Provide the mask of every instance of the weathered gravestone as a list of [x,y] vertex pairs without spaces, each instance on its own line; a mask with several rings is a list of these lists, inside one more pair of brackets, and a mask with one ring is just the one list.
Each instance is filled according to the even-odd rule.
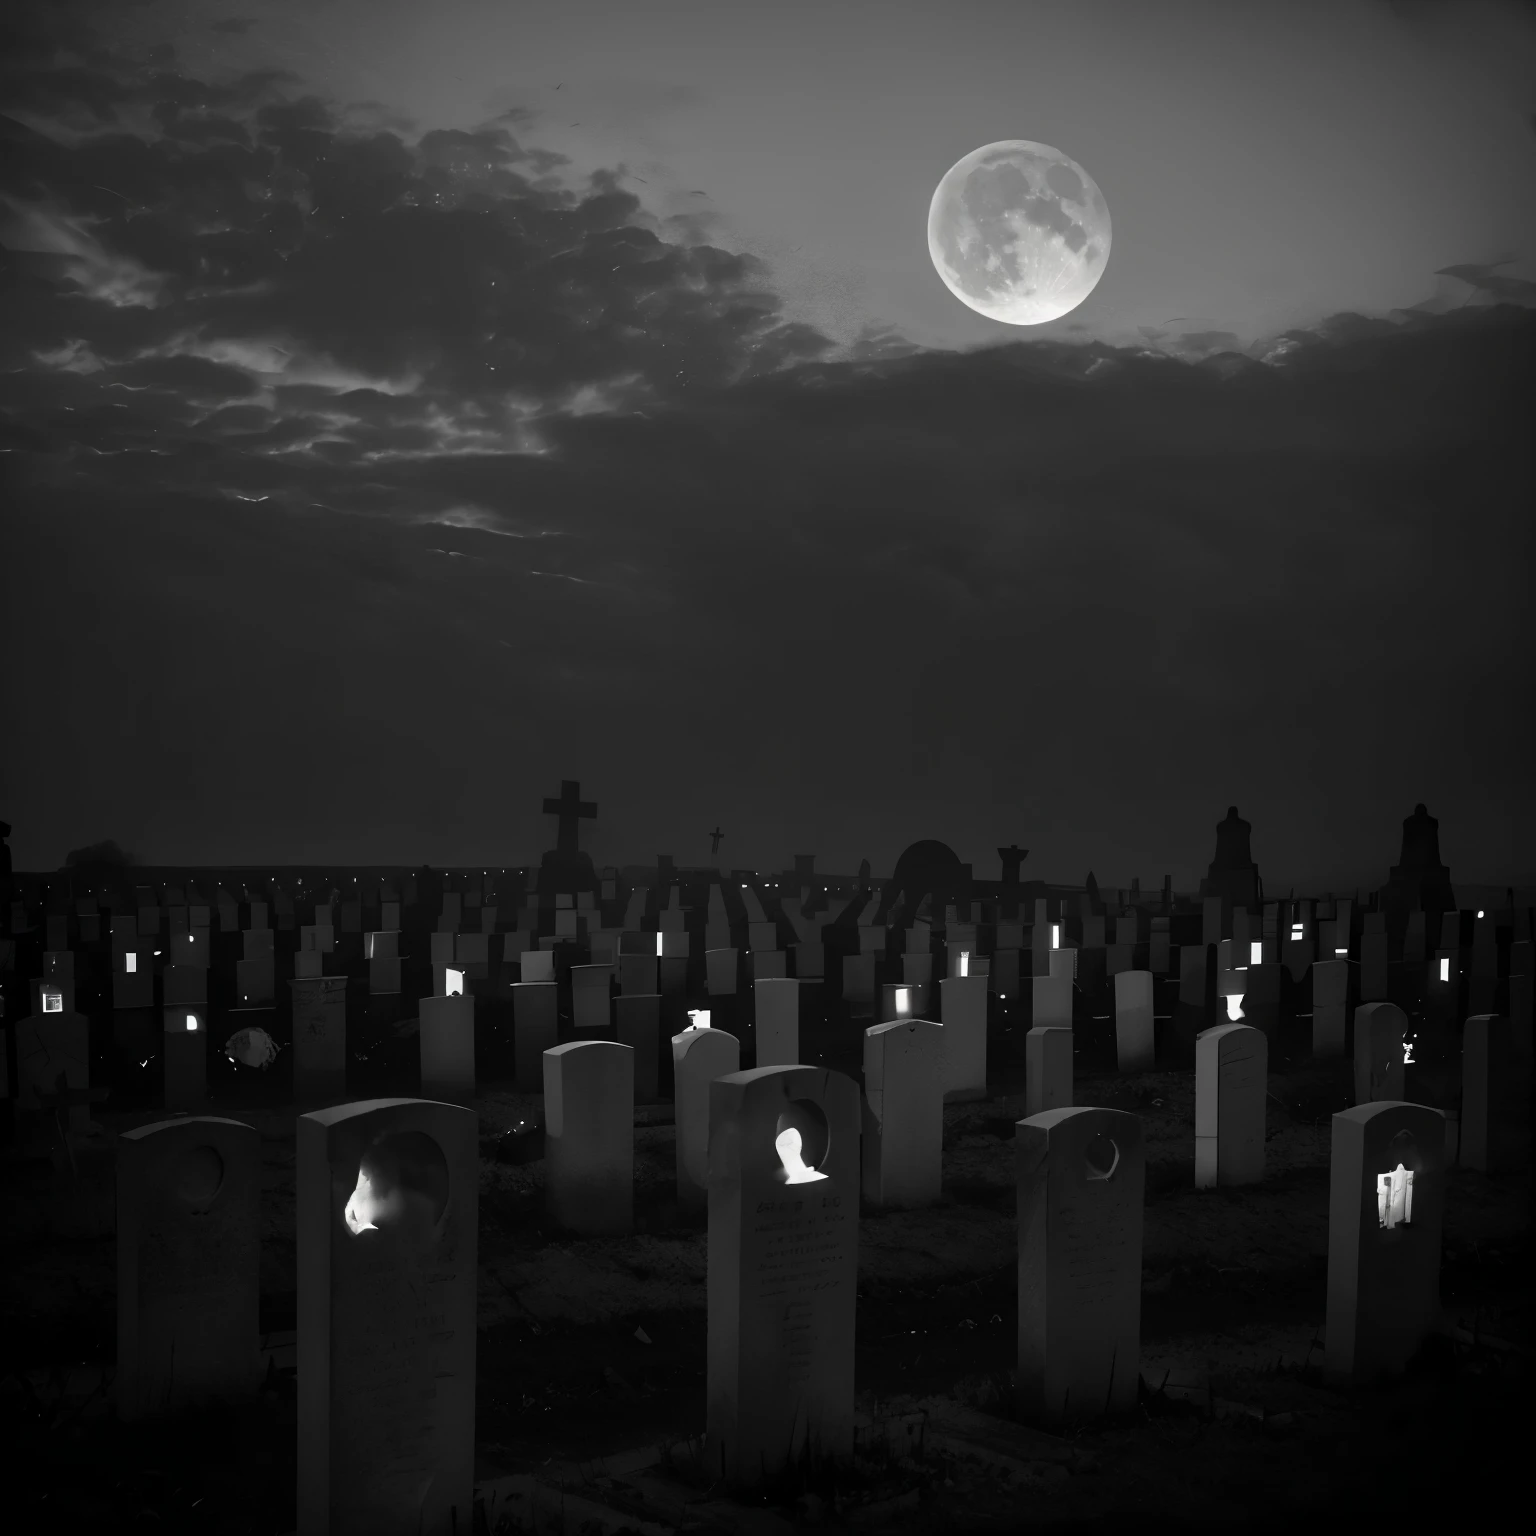
[[872,954],[862,953],[855,955],[845,955],[842,959],[842,998],[851,1004],[856,1011],[874,1005],[875,967],[876,957]]
[[114,952],[114,965],[112,979],[112,1006],[114,1010],[123,1011],[152,1008],[154,1004],[154,980],[151,951],[128,949]]
[[428,1098],[466,1106],[474,1099],[476,1079],[475,1034],[475,998],[469,994],[421,998],[419,1002],[420,1080],[422,1096]]
[[1357,1106],[1372,1102],[1401,1100],[1404,1089],[1404,1041],[1408,1027],[1406,1015],[1394,1003],[1370,1002],[1356,1008],[1354,1022],[1354,1092]]
[[853,1449],[855,1328],[860,1159],[858,1086],[844,1075],[807,1066],[777,1066],[725,1075],[709,1084],[706,1467],[735,1493],[744,1494],[772,1485],[807,1459],[815,1466],[851,1460]]
[[1032,1022],[1037,1027],[1056,1027],[1070,1029],[1072,1025],[1072,985],[1070,975],[1044,975],[1032,977]]
[[1400,1374],[1438,1323],[1441,1238],[1445,1184],[1445,1118],[1440,1111],[1402,1101],[1366,1103],[1332,1115],[1324,1373],[1336,1384],[1367,1383]]
[[1351,973],[1351,962],[1346,959],[1331,959],[1315,962],[1312,968],[1312,1054],[1321,1060],[1341,1057],[1345,1054],[1347,1013],[1354,978]]
[[1071,1107],[1073,1098],[1073,1033],[1070,1028],[1036,1025],[1027,1032],[1025,1040],[1026,1068],[1025,1116],[1035,1116],[1048,1110]]
[[1141,1122],[1135,1114],[1094,1107],[1052,1109],[1016,1124],[1018,1200],[1018,1407],[1022,1418],[1040,1428],[1056,1429],[1101,1416],[1126,1412],[1135,1406],[1139,1373],[1139,1341],[1145,1160]]
[[571,1042],[550,1048],[543,1055],[545,1126],[545,1172],[546,1206],[550,1219],[565,1230],[589,1236],[623,1236],[633,1232],[635,1053],[628,1045],[593,1040]]
[[986,1098],[986,1025],[988,981],[986,976],[942,977],[939,983],[944,1052],[944,1097],[946,1102],[962,1102]]
[[750,954],[752,981],[788,978],[788,953],[783,950],[760,950]]
[[708,1191],[709,1084],[718,1078],[737,1073],[740,1067],[740,1046],[737,1037],[708,1027],[691,1027],[673,1036],[676,1173],[679,1204],[693,1207],[707,1203]]
[[346,976],[297,978],[289,982],[292,994],[293,1080],[295,1098],[302,1103],[336,1097],[345,1093],[346,1071]]
[[613,967],[608,965],[588,965],[571,967],[573,1026],[578,1032],[590,1033],[609,1030],[612,1023],[611,1002]]
[[625,953],[618,957],[620,995],[648,995],[657,994],[659,990],[657,960],[654,954],[633,954]]
[[630,1047],[634,1058],[634,1097],[637,1102],[652,1103],[659,1097],[659,1061],[661,1018],[661,999],[659,993],[622,995],[614,1000],[615,1030],[618,1043]]
[[1268,1043],[1262,1031],[1241,1023],[1225,1023],[1206,1030],[1196,1040],[1195,1187],[1204,1189],[1261,1182],[1264,1173]]
[[162,1012],[162,1063],[163,1105],[168,1112],[193,1112],[204,1107],[207,1099],[207,1071],[208,1027],[206,1010],[203,1006],[180,1005],[165,1007]]
[[414,1099],[377,1099],[301,1115],[297,1120],[298,1420],[298,1536],[462,1536],[471,1530],[473,1509],[477,1255],[477,1117],[471,1109]]
[[799,1064],[800,1046],[800,981],[788,978],[761,978],[754,983],[756,1067]]
[[1118,1070],[1125,1073],[1152,1071],[1155,1065],[1153,975],[1151,971],[1125,970],[1115,975],[1115,1021]]
[[737,989],[738,962],[738,949],[731,947],[705,951],[707,992],[711,996],[734,995]]
[[226,1118],[187,1117],[141,1126],[117,1136],[117,1407],[120,1418],[129,1423],[221,1402],[232,1405],[255,1396],[262,1380],[259,1342],[260,1136],[254,1127]]
[[553,950],[530,950],[522,953],[519,958],[521,982],[525,984],[534,983],[553,983],[556,979]]
[[904,1019],[869,1027],[864,1031],[862,1125],[862,1190],[867,1201],[883,1207],[915,1208],[935,1203],[941,1194],[943,1119],[944,1026],[922,1019]]
[[513,1017],[515,1077],[521,1092],[542,1092],[543,1073],[542,1054],[558,1043],[558,986],[553,980],[545,981],[514,983],[511,988]]
[[1498,1172],[1522,1166],[1529,1154],[1527,1112],[1528,1070],[1517,1057],[1512,1021],[1506,1017],[1482,1014],[1469,1017],[1465,1024],[1462,1055],[1462,1096],[1459,1135],[1459,1164],[1485,1172]]

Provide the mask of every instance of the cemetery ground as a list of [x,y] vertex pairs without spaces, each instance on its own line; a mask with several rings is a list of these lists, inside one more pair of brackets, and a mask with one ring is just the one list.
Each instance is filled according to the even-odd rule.
[[[704,1426],[706,1217],[678,1212],[665,1054],[661,1102],[636,1107],[634,1236],[579,1240],[546,1219],[538,1136],[519,1135],[540,1104],[511,1081],[510,1013],[493,998],[481,1002],[479,1314],[477,1465],[486,1530],[950,1530],[1293,1527],[1298,1519],[1495,1511],[1523,1474],[1530,1338],[1530,1175],[1449,1170],[1441,1288],[1447,1324],[1402,1383],[1341,1393],[1321,1382],[1331,1114],[1352,1102],[1350,1060],[1310,1061],[1305,1018],[1286,1020],[1270,1058],[1265,1181],[1243,1189],[1194,1189],[1194,1070],[1115,1073],[1112,1023],[1078,1002],[1074,1100],[1140,1114],[1147,1150],[1139,1403],[1133,1416],[1059,1438],[1027,1429],[1010,1418],[1017,1317],[1014,1122],[1024,1116],[1024,1008],[993,1005],[986,1100],[945,1105],[944,1198],[928,1210],[862,1211],[857,1328],[859,1452],[852,1468],[808,1471],[754,1508],[728,1502],[692,1462]],[[211,1112],[248,1120],[262,1136],[262,1323],[269,1373],[260,1401],[241,1413],[142,1426],[119,1425],[109,1405],[114,1342],[113,1134],[161,1118],[150,1071],[91,1110],[98,1130],[3,1154],[0,1188],[10,1245],[1,1281],[6,1318],[0,1427],[10,1452],[8,1530],[285,1533],[294,1529],[295,1116],[282,1059],[267,1073],[240,1070],[221,1057],[210,1067]],[[395,1022],[375,1027],[352,1061],[348,1098],[414,1093],[415,1038]],[[860,1077],[862,1019],[810,988],[802,1012],[802,1059]],[[1454,1109],[1460,1084],[1454,1048],[1407,1067],[1408,1100]],[[715,999],[713,1023],[740,1036],[744,1066],[753,1056],[745,999]]]

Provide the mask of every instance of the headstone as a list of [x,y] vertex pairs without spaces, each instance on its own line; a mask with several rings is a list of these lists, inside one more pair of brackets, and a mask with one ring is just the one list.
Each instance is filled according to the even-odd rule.
[[1354,1088],[1357,1107],[1372,1102],[1401,1101],[1404,1089],[1404,1044],[1408,1021],[1402,1009],[1389,1002],[1370,1002],[1357,1007],[1354,1018]]
[[207,1005],[207,971],[204,966],[166,965],[162,973],[162,1002],[167,1007],[187,1004],[194,1005]]
[[1034,1116],[1049,1110],[1071,1107],[1073,1100],[1073,1034],[1070,1028],[1035,1026],[1025,1034],[1026,1084],[1025,1098],[1026,1116]]
[[860,1109],[857,1084],[841,1074],[806,1066],[779,1066],[726,1075],[711,1084],[709,1102],[708,1332],[705,1461],[737,1496],[760,1489],[809,1457],[820,1466],[851,1460],[853,1449]]
[[[34,1012],[15,1021],[14,1031],[17,1071],[16,1103],[19,1110],[35,1112],[41,1109],[39,1094],[50,1095],[59,1092],[61,1075],[65,1091],[80,1092],[89,1088],[90,1026],[86,1015],[72,1011]],[[84,1133],[90,1124],[86,1104],[76,1103],[66,1111],[66,1122],[72,1132]],[[5,1050],[4,1038],[0,1034],[0,1054]]]
[[1332,1116],[1324,1370],[1334,1385],[1366,1384],[1399,1375],[1438,1324],[1442,1225],[1445,1184],[1445,1119],[1437,1110],[1396,1100],[1357,1105]]
[[1152,1071],[1155,1065],[1153,976],[1150,971],[1125,970],[1114,976],[1117,1066],[1123,1073]]
[[115,952],[112,980],[112,1006],[115,1011],[122,1011],[153,1008],[154,1004],[154,978],[151,952],[130,950]]
[[242,956],[246,959],[272,959],[275,955],[275,935],[273,930],[264,928],[242,931]]
[[1261,1030],[1236,1022],[1217,1025],[1199,1034],[1196,1045],[1195,1188],[1241,1185],[1260,1182],[1264,1173],[1268,1043]]
[[346,1060],[346,976],[297,978],[291,981],[293,1028],[293,1082],[295,1098],[303,1103],[345,1094]]
[[515,1075],[520,1092],[542,1092],[543,1076],[542,1058],[544,1052],[558,1044],[558,987],[551,978],[547,981],[524,981],[512,985]]
[[1284,967],[1278,963],[1249,964],[1243,976],[1243,996],[1242,1009],[1244,1017],[1251,1026],[1261,1029],[1270,1040],[1277,1037],[1280,1025]]
[[522,983],[550,983],[555,981],[555,959],[553,950],[539,950],[524,951],[520,957],[520,974]]
[[875,956],[871,954],[844,955],[842,962],[842,998],[857,1007],[872,1006],[874,999],[875,971]]
[[445,1102],[467,1105],[474,1099],[476,1078],[475,1055],[475,1000],[472,994],[426,997],[419,1000],[420,1075],[422,1096]]
[[738,951],[734,947],[706,951],[706,975],[707,991],[710,996],[734,995],[737,989]]
[[736,1036],[710,1028],[690,1028],[672,1037],[676,1142],[676,1173],[679,1204],[696,1206],[707,1202],[710,1128],[709,1083],[740,1070],[740,1046]]
[[297,1122],[298,1435],[297,1530],[303,1536],[461,1536],[472,1528],[474,1482],[478,1187],[477,1115],[470,1109],[416,1099],[380,1099],[347,1104],[300,1116]]
[[615,1031],[618,1043],[630,1047],[634,1054],[634,1096],[637,1103],[652,1103],[659,1097],[659,1063],[661,1007],[661,995],[631,993],[614,999]]
[[1388,995],[1389,959],[1389,937],[1384,929],[1367,928],[1361,935],[1360,944],[1359,977],[1360,996],[1363,1002],[1385,1001]]
[[573,1026],[578,1032],[607,1031],[612,1025],[611,999],[613,968],[607,965],[590,965],[571,967]]
[[262,958],[236,961],[235,969],[236,1007],[242,1009],[274,1007],[275,1001],[275,965],[272,956]]
[[621,954],[618,959],[620,991],[621,995],[650,995],[658,992],[657,961],[654,954]]
[[1516,1053],[1512,1022],[1509,1018],[1482,1014],[1467,1018],[1464,1031],[1459,1156],[1460,1165],[1490,1174],[1516,1168],[1528,1160],[1528,1128],[1524,1112],[1528,1074]]
[[1047,975],[1032,977],[1033,1024],[1038,1027],[1056,1027],[1072,1029],[1072,988],[1070,976]]
[[1040,1428],[1059,1429],[1092,1417],[1129,1412],[1135,1405],[1138,1390],[1145,1159],[1141,1121],[1132,1113],[1092,1107],[1055,1109],[1017,1122],[1018,1240],[1018,1403],[1021,1417]]
[[1318,1060],[1341,1057],[1345,1054],[1347,1017],[1351,982],[1351,963],[1346,958],[1315,962],[1312,968],[1312,1053]]
[[162,1014],[163,1034],[162,1057],[164,1108],[171,1112],[194,1112],[204,1107],[207,1097],[208,1023],[204,1004],[165,1006]]
[[933,956],[925,949],[922,953],[908,953],[902,956],[903,983],[928,988],[932,985]]
[[753,992],[755,1014],[756,1066],[799,1065],[799,1029],[800,983],[797,979],[779,978],[761,978],[754,982]]
[[795,974],[798,979],[823,980],[825,975],[825,953],[823,944],[819,942],[803,942],[794,946]]
[[1153,917],[1149,937],[1149,967],[1155,975],[1167,975],[1172,969],[1172,949],[1169,919],[1165,917]]
[[753,981],[786,978],[788,974],[787,952],[782,950],[770,951],[759,950],[752,952],[750,958]]
[[873,1026],[864,1030],[863,1077],[862,1191],[870,1204],[891,1208],[916,1208],[937,1203],[941,1193],[943,1117],[944,1026],[922,1019],[905,1019]]
[[546,1207],[552,1221],[565,1230],[588,1236],[625,1236],[633,1232],[635,1055],[630,1046],[608,1041],[575,1041],[547,1049],[543,1056],[545,1123],[545,1173]]
[[458,967],[464,970],[467,980],[482,981],[489,979],[490,966],[489,936],[482,932],[461,932],[456,935],[451,958]]
[[984,976],[942,978],[939,982],[941,1023],[943,1027],[944,1057],[943,1089],[946,1103],[986,1098],[986,1027],[988,980]]
[[117,1239],[117,1352],[116,1403],[119,1418],[129,1423],[253,1399],[260,1386],[259,1309],[261,1157],[259,1132],[232,1118],[186,1117],[146,1125],[118,1134],[116,1169]]

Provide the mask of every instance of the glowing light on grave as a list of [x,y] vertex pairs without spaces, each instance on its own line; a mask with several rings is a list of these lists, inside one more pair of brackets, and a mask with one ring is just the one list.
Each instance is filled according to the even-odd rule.
[[656,954],[658,958],[663,957],[663,934],[658,932],[656,939]]
[[961,951],[959,957],[957,975],[961,977],[969,977],[969,962],[970,958],[969,951]]
[[125,956],[125,970],[127,974],[135,974],[137,971],[137,955],[133,953],[127,953]]
[[1346,957],[1348,952],[1347,948],[1337,947],[1335,951],[1336,957]]
[[1411,1037],[1404,1040],[1404,1065],[1413,1063],[1412,1051],[1413,1045],[1413,1040],[1417,1037]]
[[1294,922],[1291,926],[1291,936],[1293,940],[1301,940],[1304,935],[1304,924],[1299,922]]
[[1485,915],[1484,911],[1481,910],[1477,911],[1476,916],[1479,919],[1483,919]]
[[706,1029],[711,1027],[710,1021],[711,1017],[710,1010],[702,1009],[689,1009],[688,1014],[692,1022],[688,1028],[695,1029]]
[[898,1018],[905,1018],[910,1016],[911,1007],[910,1002],[910,992],[908,988],[900,987],[895,990],[894,996],[896,1013]]
[[1439,978],[1441,982],[1449,982],[1449,958],[1442,957],[1439,963],[1440,967]]
[[1230,994],[1226,999],[1229,1021],[1238,1021],[1244,1017],[1242,1006],[1243,994]]
[[50,989],[43,989],[41,994],[42,1002],[42,1011],[46,1013],[63,1011],[62,1002],[62,992]]
[[1060,926],[1057,924],[1051,924],[1051,948],[1056,949],[1060,947]]
[[198,1027],[198,1019],[196,1015],[192,1013],[188,1013],[185,1017],[185,1027],[188,1032],[195,1032]]
[[811,1182],[827,1178],[827,1175],[810,1168],[805,1164],[801,1155],[802,1139],[798,1130],[791,1126],[776,1136],[775,1144],[786,1178],[786,1183],[795,1184]]
[[1250,965],[1256,965],[1262,964],[1262,941],[1251,941],[1249,946],[1250,954]]
[[1378,1217],[1380,1226],[1387,1229],[1412,1223],[1412,1207],[1413,1172],[1406,1169],[1400,1162],[1394,1171],[1377,1176]]
[[344,1210],[344,1219],[350,1231],[356,1234],[366,1230],[376,1230],[378,1220],[399,1215],[403,1206],[399,1189],[392,1190],[382,1196],[377,1192],[367,1174],[360,1169],[357,1184]]
[[451,969],[445,970],[445,996],[463,995],[464,983],[464,974],[461,970]]

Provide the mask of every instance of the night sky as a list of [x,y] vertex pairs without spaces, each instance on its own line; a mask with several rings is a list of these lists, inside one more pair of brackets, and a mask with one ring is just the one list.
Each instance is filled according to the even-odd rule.
[[[541,800],[575,777],[601,814],[581,835],[598,863],[704,862],[718,822],[725,864],[774,870],[811,851],[823,869],[888,871],[906,843],[935,836],[994,879],[999,843],[1029,847],[1026,878],[1194,886],[1230,802],[1248,818],[1268,891],[1380,884],[1415,801],[1427,801],[1457,882],[1536,882],[1531,698],[1536,290],[1536,12],[1527,4],[1142,0],[969,3],[274,0],[259,4],[44,3],[0,21],[2,817],[20,870],[55,868],[70,848],[111,837],[148,863],[532,863],[554,840]],[[1094,176],[1115,219],[1108,271],[1079,310],[1035,329],[993,323],[953,298],[929,263],[924,227],[934,184],[962,154],[1003,137],[1054,144]]]

